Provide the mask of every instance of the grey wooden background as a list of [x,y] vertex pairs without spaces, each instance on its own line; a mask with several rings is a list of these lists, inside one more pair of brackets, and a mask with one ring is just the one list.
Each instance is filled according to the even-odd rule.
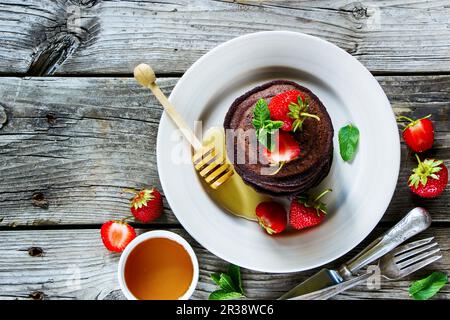
[[[162,110],[156,101],[132,80],[132,69],[138,63],[147,62],[155,67],[164,91],[168,94],[184,71],[197,59],[214,46],[239,35],[264,30],[292,30],[307,33],[331,41],[359,59],[376,77],[388,95],[396,114],[418,117],[431,113],[436,126],[436,146],[427,154],[444,160],[450,166],[450,1],[393,0],[373,1],[251,1],[161,0],[157,1],[35,0],[2,0],[0,7],[0,299],[122,299],[116,279],[118,255],[109,253],[103,248],[99,235],[99,227],[105,220],[123,217],[128,210],[128,195],[120,192],[125,187],[160,186],[156,166],[155,145],[157,129]],[[435,200],[421,200],[411,195],[404,184],[415,160],[402,144],[402,165],[396,193],[381,223],[362,245],[366,244],[415,206],[420,205],[430,209],[434,222],[426,234],[436,236],[445,258],[421,272],[401,281],[384,281],[378,291],[361,286],[340,295],[335,299],[407,299],[409,282],[434,270],[450,271],[450,191]],[[166,204],[164,216],[149,225],[135,225],[140,231],[158,228],[174,230],[189,239],[198,255],[200,264],[200,280],[193,298],[204,299],[215,287],[209,279],[209,273],[225,270],[227,263],[214,256],[189,237]],[[249,298],[275,298],[316,271],[288,274],[269,274],[243,270],[244,285]],[[437,298],[450,298],[450,288],[446,285]],[[335,267],[349,255],[329,265]],[[137,141],[141,144],[138,151],[134,146]]]

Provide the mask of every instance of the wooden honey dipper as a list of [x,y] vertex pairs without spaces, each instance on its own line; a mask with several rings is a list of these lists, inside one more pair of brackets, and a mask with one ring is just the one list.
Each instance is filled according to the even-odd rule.
[[200,175],[211,188],[216,189],[227,181],[233,175],[234,171],[231,165],[226,162],[226,156],[217,150],[214,142],[205,146],[200,142],[181,116],[167,98],[156,83],[156,77],[152,68],[146,64],[140,64],[134,68],[134,78],[143,86],[151,90],[154,95],[163,107],[166,112],[181,131],[184,136],[194,149],[194,153],[192,160],[195,168]]

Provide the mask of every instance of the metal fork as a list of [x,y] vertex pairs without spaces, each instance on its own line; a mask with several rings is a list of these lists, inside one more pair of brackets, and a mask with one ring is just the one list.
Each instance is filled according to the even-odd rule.
[[[437,254],[440,250],[437,242],[433,242],[434,236],[428,238],[412,242],[398,247],[382,257],[379,261],[378,266],[380,269],[381,276],[389,280],[398,280],[442,258],[442,255]],[[325,300],[353,287],[368,279],[374,273],[366,273],[347,281],[321,290],[296,297],[291,300]]]

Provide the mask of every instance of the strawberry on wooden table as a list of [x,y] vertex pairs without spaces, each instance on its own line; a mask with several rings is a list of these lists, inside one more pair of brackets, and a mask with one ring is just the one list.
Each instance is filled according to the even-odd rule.
[[413,170],[413,174],[409,177],[408,182],[411,191],[423,198],[434,198],[439,196],[444,191],[448,181],[448,168],[444,165],[442,160],[426,159],[422,162],[416,153],[416,157],[418,161],[418,166]]
[[298,230],[315,226],[321,223],[324,219],[327,212],[326,205],[319,200],[327,193],[332,191],[331,189],[327,189],[315,197],[309,196],[300,196],[292,200],[289,215],[289,222],[292,227]]
[[146,223],[151,221],[157,218],[161,215],[163,211],[163,207],[162,196],[156,188],[150,189],[144,189],[136,193],[134,197],[131,201],[131,212],[136,219],[141,222]]
[[403,116],[398,117],[398,121],[406,121],[410,122],[404,127],[402,135],[404,140],[407,145],[415,152],[423,152],[432,148],[434,141],[434,130],[432,121],[428,118],[432,115],[427,116],[416,120]]
[[304,120],[309,117],[314,118],[319,121],[321,120],[318,116],[308,113],[309,104],[303,93],[297,90],[291,90],[284,92],[277,95],[272,98],[268,106],[270,113],[271,120],[283,121],[283,126],[280,128],[285,131],[291,131],[295,132],[297,129],[301,129]]
[[129,243],[136,237],[136,233],[133,227],[132,227],[123,221],[108,221],[102,225],[101,230],[101,237],[104,244],[107,249],[114,252],[122,252]]
[[287,216],[286,212],[284,208],[281,204],[271,201],[259,203],[256,209],[256,215],[259,223],[265,230],[270,235],[279,233],[285,230],[287,223]]

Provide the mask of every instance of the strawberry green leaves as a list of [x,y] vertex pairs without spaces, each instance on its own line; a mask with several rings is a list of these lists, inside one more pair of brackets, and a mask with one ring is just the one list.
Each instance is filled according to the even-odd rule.
[[339,139],[340,155],[344,161],[351,161],[354,157],[357,147],[359,139],[359,131],[357,127],[351,124],[343,127],[339,130],[338,141]]
[[289,111],[288,116],[292,119],[294,120],[292,128],[292,132],[296,132],[299,128],[301,131],[304,120],[309,117],[316,119],[318,121],[320,121],[320,118],[316,115],[308,113],[309,105],[308,101],[302,99],[302,96],[299,94],[297,98],[297,103],[291,102],[289,105]]
[[414,186],[416,190],[420,183],[425,187],[428,181],[428,177],[438,180],[440,178],[435,174],[442,170],[441,166],[444,162],[442,160],[426,159],[422,162],[416,153],[416,158],[418,162],[418,166],[413,170],[413,174],[410,176],[408,181],[410,186]]
[[242,286],[242,281],[240,271],[240,267],[232,264],[230,264],[228,268],[228,273],[215,273],[211,274],[211,279],[221,288],[213,292],[209,295],[209,300],[219,300],[236,299],[245,297],[244,292]]
[[252,124],[256,131],[256,135],[259,142],[272,152],[274,150],[275,144],[273,140],[273,134],[284,125],[282,121],[272,121],[270,118],[270,112],[268,108],[267,102],[262,98],[257,101],[253,110],[253,115]]
[[432,297],[448,282],[448,278],[446,273],[441,272],[433,272],[431,275],[421,280],[416,281],[412,283],[409,289],[409,294],[413,299],[418,300],[426,300]]

